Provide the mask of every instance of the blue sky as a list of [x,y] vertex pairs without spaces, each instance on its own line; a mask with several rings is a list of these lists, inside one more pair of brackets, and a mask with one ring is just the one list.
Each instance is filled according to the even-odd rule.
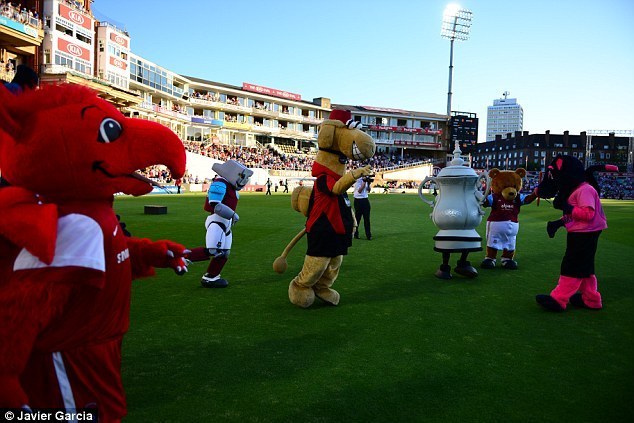
[[428,0],[284,0],[164,1],[94,0],[93,11],[130,32],[132,52],[174,72],[235,85],[247,82],[297,93],[309,101],[316,97],[330,97],[333,103],[397,108],[442,114],[446,112],[449,56],[449,41],[439,36],[444,7],[452,2],[472,11],[474,16],[470,40],[455,44],[452,110],[475,112],[480,119],[479,141],[484,141],[486,130],[486,108],[507,90],[524,108],[524,129],[534,133],[570,131],[575,134],[588,129],[634,129],[634,0],[474,0],[452,1]]

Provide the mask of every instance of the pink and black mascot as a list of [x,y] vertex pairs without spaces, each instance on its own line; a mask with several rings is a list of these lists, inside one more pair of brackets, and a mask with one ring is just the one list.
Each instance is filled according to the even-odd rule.
[[541,294],[536,296],[536,302],[547,310],[559,312],[565,310],[569,301],[573,306],[598,310],[602,308],[602,300],[597,288],[597,279],[595,273],[595,256],[600,235],[603,230],[607,228],[607,221],[600,202],[599,187],[593,173],[599,171],[619,171],[614,165],[597,165],[584,170],[584,165],[575,157],[560,154],[549,165],[544,178],[537,188],[537,195],[541,198],[554,198],[552,206],[563,211],[563,217],[556,221],[548,222],[547,227],[548,235],[552,238],[560,227],[565,227],[567,234],[566,250],[561,265],[561,271],[557,286],[549,295]]
[[14,93],[0,86],[0,167],[2,174],[0,192],[0,406],[28,410],[48,408],[77,409],[97,409],[100,422],[119,422],[126,414],[126,402],[120,373],[122,338],[128,329],[132,279],[153,275],[155,267],[171,267],[179,273],[186,271],[185,247],[170,241],[154,241],[126,236],[113,210],[113,195],[120,192],[137,196],[152,191],[151,181],[135,171],[157,164],[166,165],[176,179],[185,172],[185,152],[181,141],[171,130],[157,123],[124,117],[114,106],[82,86],[62,85]]

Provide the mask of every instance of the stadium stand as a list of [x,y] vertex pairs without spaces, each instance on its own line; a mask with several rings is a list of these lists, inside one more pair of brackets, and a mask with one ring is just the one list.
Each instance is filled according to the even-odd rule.
[[[286,178],[278,171],[288,171],[290,176],[295,177],[297,172],[310,172],[314,158],[314,154],[307,154],[300,152],[290,145],[276,145],[249,147],[192,141],[184,141],[185,149],[192,153],[223,161],[231,159],[238,160],[250,168],[258,168],[276,171],[276,178]],[[598,179],[601,189],[601,198],[628,199],[634,199],[633,174],[599,174]],[[377,174],[392,170],[417,166],[430,163],[429,159],[406,155],[402,158],[379,153],[364,163],[372,165]],[[167,170],[159,166],[145,169],[144,174],[148,177],[162,184],[172,184],[172,179]],[[377,186],[389,188],[390,190],[399,189],[411,189],[416,188],[419,181],[396,181],[377,178]],[[523,192],[530,192],[539,184],[539,172],[529,172],[524,182]],[[204,182],[200,176],[186,174],[183,179],[183,183],[195,184]],[[355,167],[363,164],[351,161],[350,166]]]

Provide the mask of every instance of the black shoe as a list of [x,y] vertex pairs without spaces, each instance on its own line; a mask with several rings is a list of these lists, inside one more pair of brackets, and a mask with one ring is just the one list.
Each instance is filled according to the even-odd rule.
[[435,276],[441,279],[443,279],[448,280],[452,278],[451,271],[451,267],[448,265],[441,264],[440,268],[435,272]]
[[355,239],[359,239],[359,234],[357,233],[355,233],[354,236]]
[[454,269],[455,272],[461,275],[469,278],[473,278],[478,276],[478,273],[476,269],[471,265],[469,261],[458,261],[457,265]]
[[502,263],[502,268],[509,270],[517,270],[518,268],[517,262],[511,259],[509,260],[504,260]]
[[601,310],[601,308],[596,308],[590,307],[583,302],[582,294],[580,293],[575,293],[575,294],[571,296],[569,300],[570,304],[574,306],[579,308],[583,308],[591,310]]
[[537,303],[544,308],[550,311],[557,312],[563,312],[565,309],[553,298],[550,295],[540,294],[536,296]]
[[372,236],[370,234],[368,237],[367,235],[367,240],[372,240]]
[[481,263],[480,267],[484,269],[494,269],[496,266],[496,260],[494,259],[489,258],[485,258]]
[[575,294],[571,296],[569,300],[570,304],[576,307],[583,308],[589,308],[583,301],[581,293],[575,293]]
[[228,281],[217,276],[217,277],[213,278],[208,275],[210,274],[205,273],[201,279],[201,285],[206,288],[224,288],[228,286]]

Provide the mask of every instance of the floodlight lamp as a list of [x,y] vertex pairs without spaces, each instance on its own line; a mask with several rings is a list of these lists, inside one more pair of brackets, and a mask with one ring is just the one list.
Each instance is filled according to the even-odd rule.
[[472,18],[472,13],[470,10],[464,9],[455,4],[449,4],[445,9],[441,29],[441,36],[448,39],[466,41],[469,37]]
[[460,9],[460,6],[456,4],[450,4],[446,6],[446,7],[443,14],[444,20],[447,18],[451,18],[455,17]]

